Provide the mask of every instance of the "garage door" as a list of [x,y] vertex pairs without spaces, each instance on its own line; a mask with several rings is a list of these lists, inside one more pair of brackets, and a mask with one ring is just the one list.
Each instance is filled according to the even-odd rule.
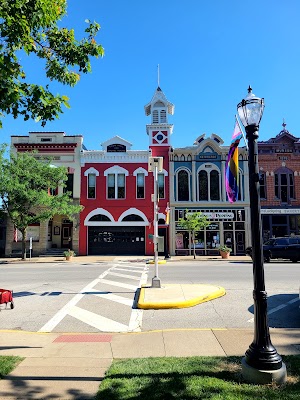
[[96,227],[88,226],[88,255],[145,255],[145,227],[104,227],[94,226]]

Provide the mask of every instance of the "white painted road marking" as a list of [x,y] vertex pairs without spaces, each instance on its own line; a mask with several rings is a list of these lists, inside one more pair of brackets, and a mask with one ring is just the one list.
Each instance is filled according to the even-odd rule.
[[77,319],[81,321],[102,331],[117,332],[128,332],[128,326],[112,320],[102,316],[75,306],[70,309],[68,314]]
[[[280,305],[274,308],[269,310],[267,314],[268,315],[272,314],[286,307],[291,304],[295,303],[295,302],[299,301],[299,297],[296,297],[288,302]],[[254,322],[254,317],[250,319],[246,322],[252,323]]]
[[110,272],[109,275],[112,276],[120,277],[136,280],[140,281],[140,277],[135,276],[131,275],[118,273]]
[[[139,286],[140,287],[147,282],[148,267],[138,267],[140,271],[131,271],[141,273],[141,277],[130,275],[116,273],[112,272],[120,265],[116,264],[104,272],[96,279],[90,283],[76,295],[43,326],[38,332],[50,332],[68,315],[69,315],[81,321],[102,331],[120,332],[137,331],[141,331],[143,310],[133,309],[130,315],[129,326],[125,325],[118,322],[81,308],[75,305],[87,294],[92,294],[103,299],[125,305],[126,306],[133,307],[133,299],[131,299],[110,293],[99,293],[100,290],[96,289],[95,286],[100,284],[104,284],[131,290],[133,296]],[[130,279],[139,280],[139,284],[133,285],[121,282],[117,282],[112,280],[104,279],[108,275]],[[132,267],[131,264],[125,271],[129,272]]]

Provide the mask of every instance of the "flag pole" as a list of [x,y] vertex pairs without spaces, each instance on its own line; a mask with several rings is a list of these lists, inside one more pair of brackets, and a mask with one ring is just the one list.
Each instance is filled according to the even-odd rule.
[[236,114],[235,115],[235,119],[238,125],[243,137],[246,147],[247,151],[248,149],[248,144],[246,140],[245,136],[240,124]]

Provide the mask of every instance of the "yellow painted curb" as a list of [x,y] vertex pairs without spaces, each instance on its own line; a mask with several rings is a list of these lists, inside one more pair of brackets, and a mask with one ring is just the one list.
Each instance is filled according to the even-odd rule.
[[[166,264],[166,260],[158,260],[158,264]],[[151,260],[146,263],[148,264],[155,264],[155,261],[153,260]]]
[[219,289],[214,292],[210,294],[203,296],[196,297],[189,300],[182,301],[162,302],[164,301],[150,302],[144,302],[145,296],[145,289],[143,286],[140,291],[139,299],[137,305],[138,309],[173,309],[193,307],[193,306],[215,299],[223,296],[227,293],[223,287],[216,287]]

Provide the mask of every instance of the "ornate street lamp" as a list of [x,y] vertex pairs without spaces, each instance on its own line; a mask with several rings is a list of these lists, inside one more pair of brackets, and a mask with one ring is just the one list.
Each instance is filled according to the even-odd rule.
[[264,99],[256,97],[249,85],[247,97],[240,102],[237,106],[239,117],[245,128],[248,145],[249,192],[250,196],[250,207],[251,229],[253,269],[254,288],[253,292],[254,306],[254,339],[246,352],[242,362],[242,374],[245,379],[253,383],[268,383],[272,382],[283,383],[286,381],[286,368],[280,356],[271,342],[267,317],[267,293],[265,289],[262,236],[261,215],[259,188],[258,144],[257,143],[259,129],[259,125],[264,109]]

